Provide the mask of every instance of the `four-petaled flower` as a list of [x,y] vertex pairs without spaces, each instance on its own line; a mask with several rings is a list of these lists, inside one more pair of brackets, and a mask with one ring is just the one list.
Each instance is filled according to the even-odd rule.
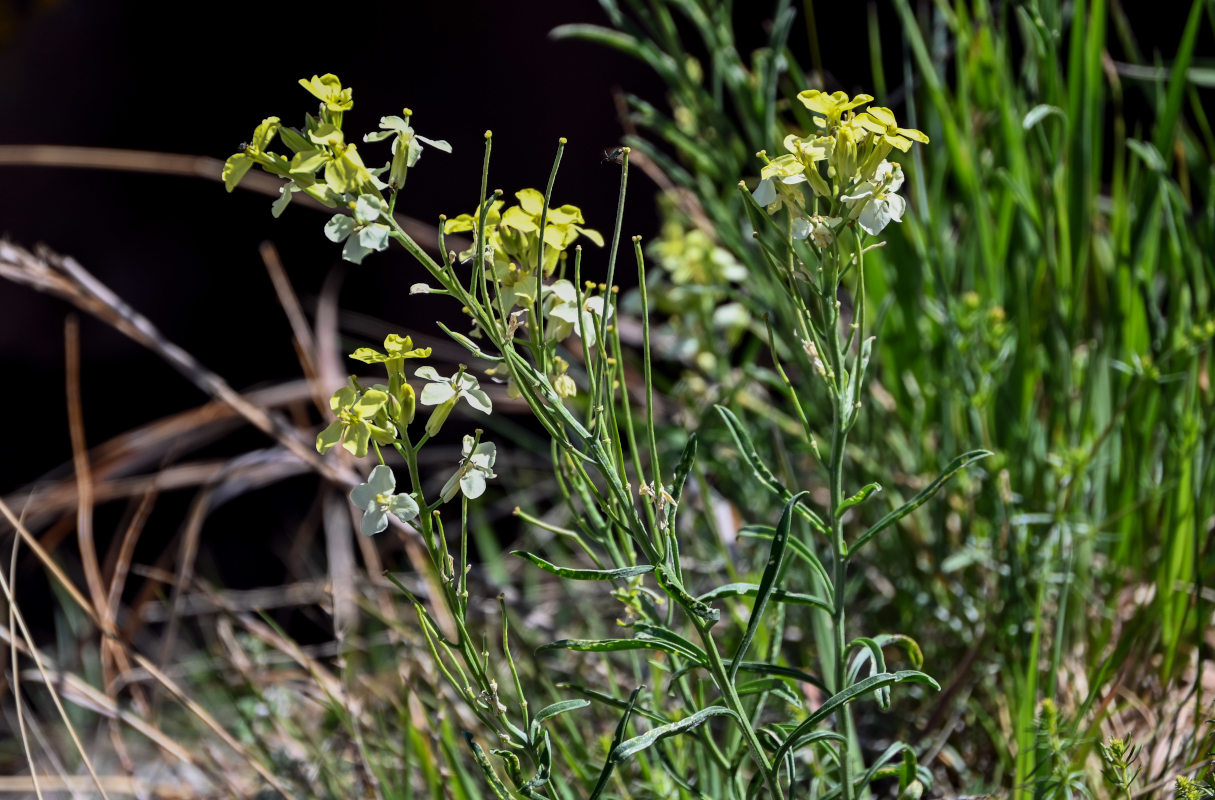
[[876,134],[878,139],[903,152],[907,152],[911,146],[912,142],[929,143],[929,138],[919,130],[899,127],[893,114],[888,108],[872,106],[856,116],[855,123],[866,130]]
[[395,477],[391,468],[385,465],[378,465],[372,471],[366,483],[359,484],[350,493],[350,499],[364,514],[360,526],[362,534],[370,536],[385,530],[388,525],[387,515],[391,513],[403,522],[407,522],[419,514],[419,506],[409,494],[393,494],[396,484]]
[[365,347],[357,349],[350,357],[368,364],[379,363],[385,363],[386,368],[390,375],[399,372],[403,372],[405,359],[416,358],[426,358],[431,355],[432,349],[428,347],[422,348],[414,348],[411,337],[393,333],[388,335],[384,341],[384,352]]
[[474,408],[488,415],[492,410],[492,403],[488,395],[480,388],[477,379],[462,369],[450,378],[439,375],[433,367],[427,366],[416,370],[415,375],[430,382],[421,392],[420,401],[423,405],[436,406],[427,422],[426,430],[429,435],[435,436],[461,396]]
[[311,80],[303,79],[299,80],[300,85],[324,103],[327,110],[339,114],[352,108],[352,88],[343,89],[339,78],[331,73],[323,76],[313,76]]
[[458,491],[463,493],[466,498],[475,499],[481,496],[485,489],[485,480],[497,477],[492,469],[496,459],[496,448],[493,443],[483,442],[474,446],[474,437],[466,434],[463,439],[462,458],[460,466],[443,487],[441,495],[442,502],[446,503],[453,498]]
[[810,89],[799,93],[798,98],[809,110],[822,114],[823,118],[815,117],[814,121],[820,127],[830,130],[838,125],[844,112],[865,104],[873,100],[872,96],[865,94],[860,94],[850,99],[846,93],[838,91],[830,95],[822,91]]
[[322,454],[339,444],[359,459],[367,455],[369,444],[373,438],[378,444],[390,444],[396,437],[395,432],[375,421],[390,399],[386,392],[376,389],[363,390],[347,384],[331,396],[330,405],[338,418],[317,436],[316,449]]
[[452,152],[451,145],[444,140],[434,140],[418,135],[408,123],[413,113],[408,109],[404,109],[403,116],[390,115],[381,118],[379,126],[382,130],[378,132],[369,133],[364,136],[364,142],[373,142],[396,136],[392,144],[392,160],[390,164],[388,185],[397,190],[401,189],[404,185],[408,168],[413,166],[421,156],[423,143],[449,154]]
[[406,380],[404,368],[405,360],[413,358],[428,358],[432,352],[431,348],[414,348],[410,337],[391,333],[384,339],[384,353],[371,348],[358,348],[350,357],[368,364],[383,363],[389,376],[388,391],[393,400],[391,415],[399,424],[407,425],[411,423],[414,417],[416,402],[415,392]]
[[[578,307],[576,289],[569,280],[559,280],[544,288],[544,303],[549,306],[546,322],[545,334],[546,338],[555,341],[562,341],[574,334],[585,337],[586,347],[595,347],[600,321],[605,312],[604,298],[600,295],[590,296],[584,295],[580,315]],[[610,321],[613,312],[612,306],[608,305],[606,312]]]
[[353,215],[337,214],[325,225],[325,235],[332,241],[337,242],[346,241],[342,254],[345,260],[360,264],[365,256],[372,251],[382,251],[387,248],[391,229],[379,221],[387,212],[387,207],[380,198],[369,194],[361,194],[352,207]]
[[903,173],[900,164],[883,161],[877,168],[871,180],[861,182],[851,194],[840,196],[850,209],[850,215],[867,232],[873,235],[877,234],[892,220],[900,222],[906,207],[906,200],[895,193],[903,183]]
[[804,198],[800,191],[789,187],[808,181],[806,172],[817,169],[812,166],[807,167],[795,154],[785,154],[769,161],[761,171],[761,181],[753,193],[753,197],[756,203],[765,207],[769,214],[777,212],[788,202],[793,212],[798,213],[804,204]]

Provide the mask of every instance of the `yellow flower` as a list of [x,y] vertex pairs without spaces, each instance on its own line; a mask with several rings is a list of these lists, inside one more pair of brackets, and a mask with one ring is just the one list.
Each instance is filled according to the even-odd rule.
[[799,93],[798,98],[809,110],[823,115],[823,118],[815,117],[815,122],[821,127],[830,129],[838,125],[844,112],[865,104],[873,100],[872,96],[865,94],[860,94],[850,99],[846,93],[839,91],[829,95],[822,91],[811,89]]
[[907,152],[913,141],[928,144],[929,138],[919,130],[899,127],[893,114],[888,108],[880,107],[872,107],[857,115],[855,123],[866,130],[875,134],[878,139],[903,152]]

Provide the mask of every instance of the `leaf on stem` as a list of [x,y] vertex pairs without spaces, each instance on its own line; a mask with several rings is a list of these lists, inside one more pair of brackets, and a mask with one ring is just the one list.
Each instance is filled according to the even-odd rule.
[[767,605],[781,572],[792,523],[793,511],[800,499],[809,492],[803,491],[791,497],[786,504],[777,526],[770,550],[768,561],[757,589],[747,628],[735,654],[728,673],[731,683],[735,680],[739,667],[757,632]]
[[647,564],[608,570],[566,568],[553,564],[536,555],[521,550],[517,550],[510,553],[528,561],[545,571],[561,577],[573,580],[612,580],[620,578],[629,578],[648,573],[654,571],[654,566]]
[[587,800],[597,800],[606,786],[616,763],[614,752],[623,741],[626,730],[639,694],[645,686],[641,685],[634,689],[615,730],[610,749],[596,784]]
[[687,478],[691,471],[694,464],[697,452],[697,435],[693,432],[689,436],[679,463],[676,469],[672,489],[670,493],[675,502],[668,505],[666,514],[668,529],[673,530],[678,507]]
[[474,759],[485,775],[486,780],[495,796],[499,800],[510,800],[512,796],[510,792],[498,777],[483,749],[474,740],[471,732],[464,731],[463,734],[473,754]]
[[[771,601],[795,605],[804,605],[817,607],[828,612],[833,612],[833,606],[825,599],[812,595],[787,591],[780,589],[774,589],[770,597]],[[759,590],[759,585],[751,583],[731,583],[716,588],[701,595],[698,599],[704,602],[711,602],[725,597],[738,596],[755,596]]]
[[939,685],[930,675],[914,670],[904,670],[896,673],[881,673],[849,686],[831,697],[793,730],[773,756],[773,761],[779,762],[786,753],[805,744],[811,728],[845,704],[890,685],[908,682],[926,683],[939,690]]
[[[830,589],[833,585],[832,579],[820,560],[807,544],[796,538],[791,538],[787,544],[794,554],[806,561],[823,582],[824,587]],[[739,529],[738,536],[748,538],[772,539],[775,535],[775,527],[766,525],[746,525]]]
[[[767,466],[761,460],[748,432],[734,413],[720,404],[715,407],[726,424],[743,457],[761,483],[781,498],[782,502],[787,502],[794,494],[784,487]],[[830,536],[830,529],[826,524],[815,512],[803,505],[797,505],[797,510],[818,532]]]
[[633,650],[657,650],[687,658],[701,664],[696,653],[665,639],[639,637],[630,639],[605,639],[597,640],[575,639],[562,639],[538,647],[536,653],[550,650],[563,649],[584,652],[611,652]]
[[910,513],[924,503],[958,472],[970,464],[994,454],[988,450],[976,449],[965,453],[955,458],[935,480],[906,503],[888,514],[862,534],[849,549],[850,553],[855,551],[879,532]]
[[855,494],[841,502],[837,510],[837,516],[842,515],[843,512],[852,507],[864,502],[871,495],[882,491],[881,485],[877,483],[870,483]]
[[685,732],[699,726],[714,716],[735,716],[734,712],[723,706],[709,706],[684,719],[654,728],[646,733],[628,740],[614,747],[609,757],[617,763],[651,746],[662,739]]

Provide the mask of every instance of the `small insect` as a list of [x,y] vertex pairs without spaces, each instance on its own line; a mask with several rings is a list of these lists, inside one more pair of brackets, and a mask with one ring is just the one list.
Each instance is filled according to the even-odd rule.
[[625,148],[618,146],[615,147],[605,148],[603,152],[602,164],[611,163],[618,165],[622,165],[624,161]]
[[250,143],[243,141],[238,145],[238,151],[242,152],[246,152],[250,147]]

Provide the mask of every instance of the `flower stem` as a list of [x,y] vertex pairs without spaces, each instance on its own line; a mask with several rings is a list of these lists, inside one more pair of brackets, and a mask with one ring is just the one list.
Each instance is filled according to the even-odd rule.
[[721,693],[726,706],[734,713],[744,738],[753,758],[759,767],[766,785],[773,800],[784,800],[784,795],[777,778],[776,773],[752,725],[748,714],[729,676],[710,632],[711,623],[698,617],[689,610],[689,615],[695,626],[708,656],[710,672]]

